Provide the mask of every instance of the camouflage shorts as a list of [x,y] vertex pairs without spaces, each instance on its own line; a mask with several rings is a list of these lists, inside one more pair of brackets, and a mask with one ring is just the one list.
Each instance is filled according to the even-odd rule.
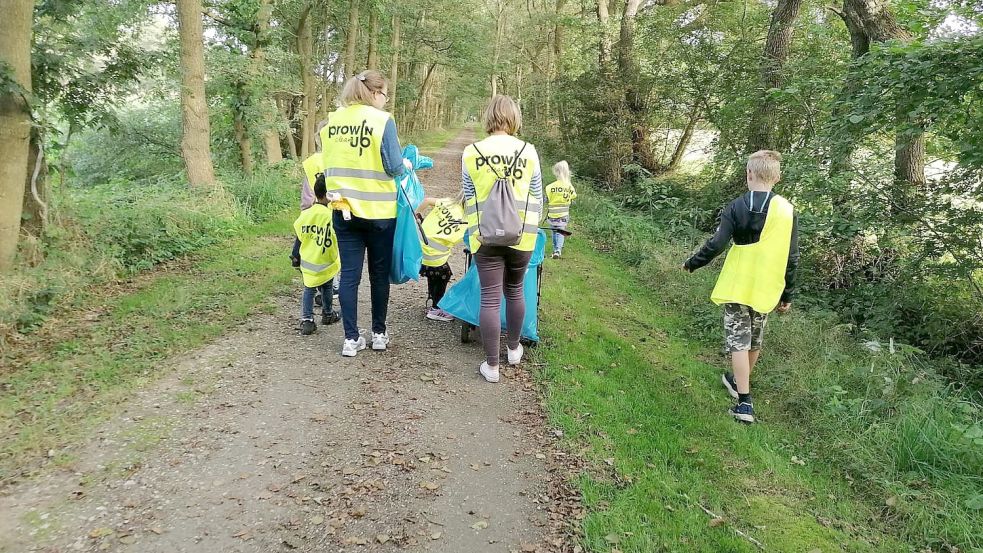
[[767,320],[767,314],[758,313],[749,306],[735,303],[726,303],[724,307],[725,350],[729,353],[740,351],[756,351],[762,348],[764,330]]

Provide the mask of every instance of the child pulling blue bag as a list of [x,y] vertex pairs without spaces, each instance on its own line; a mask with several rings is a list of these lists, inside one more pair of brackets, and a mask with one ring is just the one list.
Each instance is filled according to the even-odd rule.
[[[470,265],[463,278],[448,289],[438,307],[462,321],[478,327],[480,306],[480,284],[475,263]],[[535,342],[539,341],[538,331],[539,269],[545,256],[546,233],[541,229],[538,233],[536,244],[524,278],[523,293],[527,309],[521,332],[522,337]],[[501,325],[505,328],[506,309],[501,309]]]
[[417,147],[411,144],[403,148],[403,158],[411,162],[413,169],[396,178],[397,188],[397,213],[393,247],[393,256],[389,280],[393,284],[401,284],[411,280],[417,281],[419,278],[423,255],[421,243],[421,234],[415,212],[424,198],[424,189],[415,171],[433,168],[433,160],[426,156],[420,155]]

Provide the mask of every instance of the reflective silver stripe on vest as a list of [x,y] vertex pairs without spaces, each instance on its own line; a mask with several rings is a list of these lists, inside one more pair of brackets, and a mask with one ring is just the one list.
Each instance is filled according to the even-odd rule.
[[352,199],[364,201],[393,202],[397,201],[397,192],[369,192],[345,188],[330,189],[329,192],[339,192],[344,199]]
[[440,254],[430,255],[424,254],[422,258],[425,261],[436,261],[447,258],[448,257],[446,253],[442,254]]
[[318,273],[327,269],[332,265],[331,263],[320,265],[314,264],[301,259],[300,266],[301,264],[301,268],[306,269],[313,272]]
[[392,180],[392,177],[384,172],[360,169],[342,168],[328,168],[324,170],[325,177],[359,178],[377,180]]
[[432,249],[437,251],[444,252],[450,251],[450,247],[446,246],[431,238],[429,242],[428,247]]

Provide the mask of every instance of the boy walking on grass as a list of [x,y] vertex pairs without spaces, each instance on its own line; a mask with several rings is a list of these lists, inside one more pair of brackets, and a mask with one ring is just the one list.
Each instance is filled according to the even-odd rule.
[[761,150],[751,155],[747,164],[747,184],[749,191],[733,201],[723,210],[717,231],[698,251],[684,263],[683,268],[690,272],[706,265],[722,252],[733,238],[734,245],[728,253],[710,300],[724,308],[725,348],[731,355],[733,372],[722,374],[722,383],[737,403],[729,411],[736,420],[749,423],[755,422],[750,386],[750,375],[760,355],[767,316],[772,311],[787,312],[791,306],[794,277],[799,258],[797,239],[797,224],[793,206],[784,198],[774,193],[771,188],[780,180],[780,153],[769,150]]

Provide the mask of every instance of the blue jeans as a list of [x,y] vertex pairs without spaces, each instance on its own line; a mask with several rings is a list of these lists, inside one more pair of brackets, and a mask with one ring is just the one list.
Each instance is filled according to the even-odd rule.
[[314,320],[313,309],[314,311],[314,300],[316,292],[320,290],[322,297],[322,314],[326,315],[331,313],[333,290],[333,279],[332,279],[315,288],[305,287],[303,292],[301,306],[301,320]]
[[562,249],[564,244],[565,236],[558,232],[554,231],[552,232],[553,244],[553,253],[562,253]]
[[341,262],[339,293],[339,300],[346,339],[359,339],[357,316],[358,290],[361,281],[363,265],[367,252],[371,294],[372,322],[372,333],[385,333],[390,287],[389,275],[392,262],[394,235],[396,219],[369,220],[352,216],[351,220],[345,221],[340,211],[335,210],[333,218],[333,223],[337,238]]

